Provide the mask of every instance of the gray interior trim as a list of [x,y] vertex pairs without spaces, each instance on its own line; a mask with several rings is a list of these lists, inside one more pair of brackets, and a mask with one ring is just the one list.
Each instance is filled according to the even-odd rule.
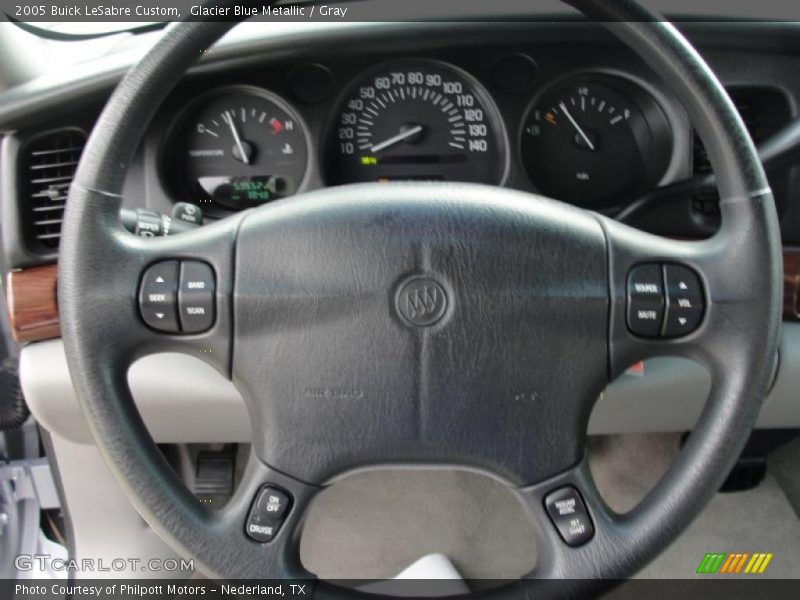
[[[245,442],[250,440],[249,417],[243,400],[233,384],[200,359],[170,352],[141,358],[131,367],[128,378],[135,400],[154,439],[160,443]],[[710,379],[705,369],[693,362],[677,358],[658,358],[646,362],[644,375],[625,373],[610,386],[595,408],[589,426],[590,434],[685,431],[691,429],[700,414],[710,387]],[[78,406],[69,376],[63,346],[60,339],[28,345],[21,351],[20,376],[28,404],[40,424],[49,431],[77,443],[91,443],[91,435]],[[785,428],[800,427],[800,398],[796,392],[800,387],[800,324],[784,323],[781,347],[781,363],[773,389],[765,404],[758,422],[759,428]]]
[[[177,559],[180,567],[180,557],[164,543],[139,515],[129,501],[96,446],[88,444],[77,444],[58,435],[51,435],[51,459],[56,461],[62,482],[63,506],[71,522],[71,557],[80,563],[85,558],[98,567],[101,562],[108,568],[113,564],[122,566],[118,559],[125,561],[125,570],[102,570],[90,569],[74,573],[74,578],[183,578],[193,575],[192,571],[157,571],[146,569],[152,559],[158,560],[162,565],[166,559]],[[127,559],[137,559],[137,569]]]
[[[129,382],[140,410],[151,434],[159,442],[233,442],[250,440],[249,418],[244,402],[232,383],[203,361],[181,354],[159,354],[146,357],[134,364],[129,372]],[[77,443],[90,443],[92,439],[87,425],[77,403],[68,370],[62,342],[58,339],[26,346],[22,351],[20,370],[20,377],[27,402],[36,407],[33,411],[39,423],[47,430]]]
[[[465,577],[515,577],[529,569],[536,555],[527,536],[528,522],[520,518],[519,507],[505,489],[493,480],[463,471],[438,472],[385,470],[351,477],[328,489],[311,510],[302,535],[303,564],[323,579],[389,577],[426,552],[445,552]],[[790,503],[798,498],[800,477],[794,468],[800,455],[800,444],[795,442],[770,457],[770,476],[755,490],[733,494],[718,494],[693,525],[661,557],[637,575],[644,578],[694,578],[699,555],[738,545],[776,553],[766,577],[794,578],[800,573],[798,522]],[[112,557],[165,558],[174,555],[141,520],[121,490],[96,448],[56,437],[51,453],[69,480],[78,479],[62,494],[70,516],[78,520],[77,547],[70,555],[110,562]],[[641,500],[674,461],[679,449],[679,435],[662,435],[599,437],[590,442],[591,469],[605,498],[615,510],[625,512]],[[778,514],[784,527],[762,526]],[[474,527],[476,513],[486,515],[480,527]],[[85,473],[92,473],[90,485],[86,485]]]

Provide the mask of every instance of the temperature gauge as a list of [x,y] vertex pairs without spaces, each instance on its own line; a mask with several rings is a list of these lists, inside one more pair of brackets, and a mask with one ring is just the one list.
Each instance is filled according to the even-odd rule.
[[250,87],[230,89],[217,93],[209,99],[187,121],[181,149],[184,159],[184,176],[193,192],[227,208],[236,210],[247,207],[257,206],[273,200],[294,194],[300,186],[307,171],[308,155],[307,133],[299,117],[285,101],[266,91]]

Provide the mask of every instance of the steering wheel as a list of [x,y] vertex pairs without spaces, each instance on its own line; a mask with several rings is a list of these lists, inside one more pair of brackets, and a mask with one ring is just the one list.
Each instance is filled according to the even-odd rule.
[[[442,465],[485,472],[507,483],[537,525],[539,557],[534,572],[494,594],[587,595],[635,572],[663,550],[692,520],[716,492],[743,447],[765,397],[776,356],[781,316],[781,241],[772,196],[750,138],[724,89],[692,47],[672,26],[628,0],[573,0],[569,3],[604,24],[667,80],[684,104],[708,149],[721,192],[722,228],[709,240],[690,242],[660,238],[558,202],[512,190],[456,183],[366,184],[319,190],[238,214],[181,236],[144,240],[126,233],[119,223],[122,186],[135,149],[158,105],[201,53],[231,27],[232,23],[186,22],[174,25],[118,86],[91,134],[71,189],[64,222],[58,288],[63,335],[72,381],[97,443],[129,498],[150,525],[182,555],[193,557],[207,575],[222,578],[312,578],[299,561],[299,540],[305,513],[316,494],[340,474],[377,465]],[[588,416],[606,384],[637,360],[660,355],[688,356],[707,367],[713,386],[702,416],[674,465],[646,498],[627,515],[615,514],[603,501],[588,470],[585,447]],[[200,356],[232,380],[246,400],[252,422],[252,454],[234,498],[217,512],[201,505],[172,471],[146,430],[127,385],[127,367],[140,356],[167,350]],[[166,300],[168,309],[179,310],[183,333],[156,332],[143,319],[146,303]],[[329,583],[317,582],[315,595],[346,593]]]

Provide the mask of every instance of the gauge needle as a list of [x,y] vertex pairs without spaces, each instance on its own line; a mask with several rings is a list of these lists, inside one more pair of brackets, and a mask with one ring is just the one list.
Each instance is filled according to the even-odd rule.
[[383,141],[377,144],[373,145],[370,149],[374,154],[397,143],[401,142],[422,132],[423,128],[420,124],[413,127]]
[[251,162],[246,152],[240,136],[239,134],[232,115],[227,111],[224,113],[226,118],[224,119],[229,126],[230,129],[241,156],[241,161],[248,165]]
[[595,146],[584,131],[578,124],[568,110],[564,102],[560,102],[559,106],[579,134],[591,150],[595,150]]

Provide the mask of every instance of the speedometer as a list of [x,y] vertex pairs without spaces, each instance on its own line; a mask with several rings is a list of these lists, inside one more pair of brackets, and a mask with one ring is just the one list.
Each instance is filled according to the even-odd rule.
[[440,180],[500,184],[504,178],[507,168],[507,139],[497,110],[488,94],[476,80],[454,66],[434,61],[410,61],[383,66],[349,87],[329,131],[326,160],[327,178],[331,184],[402,180]]

